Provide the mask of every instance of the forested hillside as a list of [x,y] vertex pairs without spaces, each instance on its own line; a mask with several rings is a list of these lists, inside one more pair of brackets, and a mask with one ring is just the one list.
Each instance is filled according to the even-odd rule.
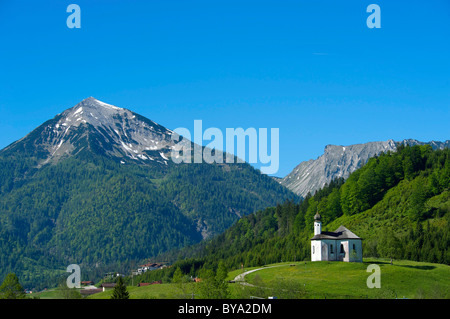
[[[313,235],[313,216],[318,210],[322,217],[324,231],[333,231],[343,224],[363,239],[363,256],[383,257],[450,264],[450,149],[432,151],[431,146],[402,146],[395,152],[389,152],[373,158],[364,166],[352,174],[345,182],[341,179],[336,180],[317,192],[313,196],[309,195],[299,204],[289,201],[244,217],[237,222],[227,231],[211,240],[164,256],[178,261],[174,265],[191,274],[202,267],[215,267],[222,259],[229,269],[238,268],[243,264],[247,267],[283,261],[310,260],[310,239]],[[151,276],[169,276],[166,274],[154,272]]]
[[100,276],[109,268],[117,271],[127,269],[130,262],[144,259],[174,248],[178,248],[201,241],[205,237],[222,232],[240,217],[296,196],[267,176],[263,175],[247,163],[223,165],[207,164],[125,165],[105,157],[88,152],[82,152],[77,155],[37,169],[34,159],[17,154],[0,157],[0,176],[2,181],[0,191],[0,278],[10,272],[16,273],[25,287],[43,287],[57,284],[55,276],[65,272],[65,268],[72,263],[80,264],[86,277],[90,270]]

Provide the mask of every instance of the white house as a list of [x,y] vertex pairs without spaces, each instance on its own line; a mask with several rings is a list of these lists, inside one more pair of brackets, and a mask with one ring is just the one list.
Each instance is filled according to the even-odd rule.
[[341,225],[335,232],[322,232],[321,229],[322,224],[321,221],[321,217],[318,212],[314,217],[314,237],[311,238],[311,261],[333,261],[356,262],[362,262],[362,239],[356,235],[345,227]]

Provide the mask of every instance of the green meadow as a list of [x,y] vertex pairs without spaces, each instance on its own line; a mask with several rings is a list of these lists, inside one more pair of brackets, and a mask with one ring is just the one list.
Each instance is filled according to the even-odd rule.
[[[244,271],[260,269],[246,275],[244,283],[228,283],[229,298],[240,299],[277,297],[279,299],[292,299],[296,298],[315,299],[367,299],[392,299],[397,298],[420,299],[450,299],[450,266],[441,264],[410,261],[404,260],[394,260],[392,265],[388,259],[367,258],[362,263],[328,262],[297,262],[273,264],[260,267],[245,268]],[[201,299],[200,288],[201,283],[187,283],[181,284],[166,283],[140,287],[134,286],[127,287],[131,299],[190,299],[194,293],[194,299]],[[367,272],[367,267],[372,264],[380,266],[380,288],[368,288],[367,281],[372,272]],[[60,299],[65,298],[57,289],[53,289],[33,295],[42,299]],[[89,296],[88,299],[110,299],[113,289]],[[227,280],[233,281],[244,270],[236,269],[228,273]]]
[[[283,263],[245,269],[244,271],[263,268],[245,276],[246,284],[234,283],[229,283],[230,298],[266,298],[274,296],[280,299],[289,298],[328,298],[335,299],[350,298],[354,299],[367,298],[380,298],[384,299],[401,298],[412,298],[416,299],[429,298],[450,298],[450,266],[440,264],[408,261],[400,261],[394,260],[392,265],[388,259],[365,259],[363,263],[325,262],[305,262]],[[202,297],[198,293],[200,283],[190,283],[186,284],[164,284],[139,287],[128,287],[131,299],[162,298],[191,298],[193,292],[196,299]],[[372,264],[380,266],[380,278],[381,288],[367,288],[367,280],[372,273],[367,271],[367,267]],[[94,299],[110,298],[112,290],[89,296],[89,298]],[[242,273],[242,268],[229,272],[227,279],[232,280],[238,275]]]
[[[363,263],[324,262],[307,262],[287,263],[278,267],[270,267],[248,274],[245,278],[247,282],[259,287],[265,287],[266,292],[262,289],[258,290],[266,297],[278,289],[279,293],[288,297],[315,298],[330,298],[334,299],[347,298],[381,298],[385,299],[396,298],[431,298],[435,299],[442,298],[450,298],[450,266],[439,264],[401,260],[401,261],[394,260],[392,265],[388,259],[365,259]],[[380,266],[380,288],[368,288],[367,281],[372,272],[367,272],[367,267],[372,264]]]
[[[159,284],[147,286],[140,287],[134,286],[128,286],[127,290],[129,293],[131,299],[179,299],[190,298],[189,295],[194,291],[195,293],[196,283],[190,283],[181,288],[179,285],[173,284]],[[110,299],[113,291],[112,289],[107,290],[107,291],[92,295],[87,298],[92,299]]]

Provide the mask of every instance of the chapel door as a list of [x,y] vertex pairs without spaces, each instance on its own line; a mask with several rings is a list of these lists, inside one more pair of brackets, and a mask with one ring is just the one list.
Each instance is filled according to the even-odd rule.
[[322,243],[322,259],[320,260],[327,261],[329,260],[328,255],[328,245],[326,243]]

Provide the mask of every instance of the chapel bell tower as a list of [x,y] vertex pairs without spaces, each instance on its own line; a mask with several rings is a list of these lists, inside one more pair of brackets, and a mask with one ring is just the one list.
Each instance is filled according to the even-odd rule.
[[321,234],[321,225],[322,225],[321,221],[321,217],[319,213],[317,212],[314,217],[314,235],[318,235]]

